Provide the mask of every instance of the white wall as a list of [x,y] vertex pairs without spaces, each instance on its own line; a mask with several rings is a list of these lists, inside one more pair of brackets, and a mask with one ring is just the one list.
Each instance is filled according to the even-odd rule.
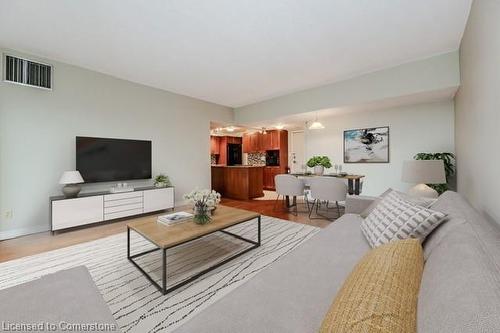
[[378,71],[343,81],[286,95],[235,109],[235,119],[237,123],[249,123],[275,119],[317,110],[348,106],[361,105],[374,102],[415,95],[419,96],[430,93],[438,93],[444,91],[456,91],[460,83],[459,60],[458,51],[452,52]]
[[[64,170],[75,170],[75,135],[109,137],[153,140],[153,174],[167,173],[176,187],[176,200],[181,199],[182,194],[197,186],[206,187],[210,185],[209,139],[209,120],[232,121],[233,114],[230,108],[136,84],[66,64],[40,59],[54,65],[54,90],[48,91],[0,82],[0,239],[19,234],[49,229],[49,196],[60,194],[59,178]],[[110,183],[88,187],[84,190],[110,188]],[[5,218],[5,212],[13,209],[13,218]],[[130,183],[140,185],[146,182],[135,181]]]
[[456,133],[458,177],[458,191],[462,194],[478,209],[485,215],[500,223],[500,202],[498,194],[500,186],[500,178],[498,174],[500,162],[499,146],[500,106],[500,0],[476,0],[473,4],[460,49],[461,86],[455,100],[456,116]]
[[[306,130],[306,160],[313,155],[328,155],[334,164],[342,164],[342,171],[365,175],[363,191],[364,195],[378,195],[390,187],[405,191],[413,185],[401,182],[402,161],[412,159],[415,154],[421,152],[454,152],[454,110],[453,101],[446,101],[437,103],[408,106],[368,112],[355,112],[324,119],[320,119],[326,129],[321,130]],[[378,164],[343,164],[343,134],[344,130],[380,126],[390,126],[390,163]],[[334,172],[333,168],[326,172]]]

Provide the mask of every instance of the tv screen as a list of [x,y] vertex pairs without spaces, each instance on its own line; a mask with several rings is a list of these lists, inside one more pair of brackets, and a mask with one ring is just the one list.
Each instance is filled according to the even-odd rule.
[[84,137],[76,137],[76,168],[81,174],[86,183],[140,179],[147,179],[151,178],[151,166],[152,146],[151,141],[119,139]]

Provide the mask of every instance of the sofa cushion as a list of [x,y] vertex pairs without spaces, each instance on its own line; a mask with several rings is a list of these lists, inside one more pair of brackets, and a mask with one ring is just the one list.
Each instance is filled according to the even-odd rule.
[[415,205],[405,199],[395,191],[392,191],[384,197],[376,207],[361,224],[361,230],[373,248],[397,239],[417,238],[423,241],[428,234],[444,220],[446,214]]
[[363,257],[344,283],[322,324],[320,333],[365,332],[416,332],[417,298],[424,264],[421,243],[415,239],[405,239],[407,240],[394,241],[376,248]]
[[427,258],[422,279],[418,305],[418,331],[423,332],[500,332],[500,230],[498,226],[488,221],[481,216],[458,194],[454,192],[445,192],[432,207],[448,214],[449,220],[434,231],[423,245]]
[[347,213],[294,250],[218,301],[178,328],[175,332],[290,332],[317,332],[324,316],[345,279],[356,264],[370,248],[360,231],[361,218],[357,215]]
[[112,332],[119,332],[120,330],[109,309],[98,290],[85,266],[79,266],[74,268],[57,272],[53,274],[46,275],[36,280],[5,289],[0,290],[0,318],[7,323],[41,323],[45,325],[56,325],[56,330],[49,330],[49,326],[44,326],[41,331],[61,332],[66,331],[86,331],[82,329],[71,329],[65,324],[96,324],[101,325],[103,331]]
[[345,213],[348,214],[360,214],[370,206],[377,198],[377,197],[366,196],[362,195],[349,195],[346,197],[345,206]]

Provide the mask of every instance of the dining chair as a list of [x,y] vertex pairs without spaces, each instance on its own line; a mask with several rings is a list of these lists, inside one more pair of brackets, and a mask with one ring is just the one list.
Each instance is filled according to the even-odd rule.
[[330,218],[326,216],[319,214],[318,209],[321,203],[322,202],[326,202],[326,210],[328,211],[329,207],[328,206],[329,202],[335,202],[337,210],[337,218],[341,216],[340,210],[339,201],[345,201],[347,196],[348,188],[344,181],[341,179],[331,177],[315,177],[309,180],[310,190],[310,194],[313,199],[312,205],[309,210],[309,218],[312,219],[312,214],[315,207],[316,216],[317,215],[330,220],[334,220],[336,218]]
[[[279,200],[280,196],[282,196],[284,201],[286,201],[287,209],[294,207],[294,214],[296,217],[298,212],[297,207],[297,197],[303,196],[305,187],[304,181],[292,175],[285,174],[275,175],[275,188],[277,195],[274,207],[276,211],[276,206]],[[293,199],[293,203],[290,205],[288,201],[290,197],[294,198]],[[286,197],[288,200],[285,200]]]

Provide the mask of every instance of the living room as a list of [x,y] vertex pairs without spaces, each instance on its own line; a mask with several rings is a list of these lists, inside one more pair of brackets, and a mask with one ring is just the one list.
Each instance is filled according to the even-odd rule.
[[[383,3],[296,1],[195,3],[178,1],[142,3],[79,1],[69,3],[6,0],[0,3],[0,44],[2,80],[0,84],[0,305],[2,331],[11,331],[236,332],[404,332],[494,332],[500,330],[498,305],[500,212],[495,190],[500,185],[495,173],[498,157],[494,154],[498,117],[500,3],[496,0],[387,1]],[[241,138],[241,153],[256,153],[263,165],[243,159],[219,165],[209,159],[210,135]],[[250,150],[245,134],[286,133],[286,144],[268,142]],[[267,190],[248,166],[279,168]],[[238,169],[228,179],[222,190],[214,187],[213,168]],[[250,193],[249,187],[258,187],[255,198],[230,198],[236,192]],[[248,130],[239,134],[230,131],[240,127]]]

